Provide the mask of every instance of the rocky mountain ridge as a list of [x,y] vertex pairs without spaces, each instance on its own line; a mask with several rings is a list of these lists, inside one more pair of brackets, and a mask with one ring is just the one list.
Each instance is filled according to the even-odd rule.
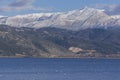
[[58,57],[112,57],[119,58],[120,56],[120,30],[118,29],[102,29],[100,28],[88,29],[76,31],[69,30],[57,28],[49,28],[51,27],[37,29],[31,28],[21,27],[23,28],[12,27],[5,25],[0,25],[0,57],[45,57],[49,58]]

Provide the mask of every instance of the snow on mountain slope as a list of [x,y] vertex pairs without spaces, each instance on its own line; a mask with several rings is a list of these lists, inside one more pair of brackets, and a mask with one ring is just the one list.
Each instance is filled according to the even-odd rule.
[[81,10],[75,10],[67,12],[50,13],[43,13],[33,14],[23,15],[19,15],[11,17],[0,18],[0,24],[4,24],[16,27],[30,27],[34,28],[49,27],[53,27],[69,29],[74,30],[90,28],[100,27],[104,27],[106,28],[110,26],[110,27],[115,26],[120,26],[120,17],[119,15],[111,16],[106,14],[104,10],[100,10],[86,7],[87,8],[85,8]]
[[5,16],[0,15],[0,19],[1,18]]

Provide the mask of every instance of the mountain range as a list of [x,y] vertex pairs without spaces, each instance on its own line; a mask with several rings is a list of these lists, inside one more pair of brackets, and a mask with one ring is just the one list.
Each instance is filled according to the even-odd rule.
[[80,10],[75,10],[66,12],[48,13],[40,13],[21,15],[13,16],[9,17],[5,16],[0,16],[0,56],[11,57],[9,56],[16,57],[120,57],[120,15],[110,15],[105,12],[105,10],[90,8],[86,7]]
[[109,27],[120,26],[120,15],[109,15],[103,10],[96,9],[92,8],[85,7],[85,8],[80,10],[76,10],[65,12],[49,13],[39,13],[33,14],[19,15],[10,17],[6,17],[2,16],[0,18],[0,24],[11,25],[9,26],[20,27],[27,27],[34,28],[49,27],[53,27],[65,29],[76,30],[90,28],[95,28],[95,27],[97,28],[102,27],[107,28]]

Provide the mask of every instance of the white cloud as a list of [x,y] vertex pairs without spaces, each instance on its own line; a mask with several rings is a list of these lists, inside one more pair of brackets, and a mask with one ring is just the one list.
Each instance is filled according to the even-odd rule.
[[97,4],[93,7],[97,8],[101,8],[106,10],[106,14],[107,13],[111,15],[115,15],[120,14],[120,4]]
[[9,6],[14,7],[19,7],[32,5],[32,3],[36,0],[16,0],[16,1],[10,4]]
[[35,0],[15,0],[14,2],[10,3],[9,4],[9,5],[4,6],[0,7],[0,11],[4,12],[15,11],[29,10],[36,11],[48,11],[52,9],[41,8],[43,7],[37,7],[33,5],[33,4]]

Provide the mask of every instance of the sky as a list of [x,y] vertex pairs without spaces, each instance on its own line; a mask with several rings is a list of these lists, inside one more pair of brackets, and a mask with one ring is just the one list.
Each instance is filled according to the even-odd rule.
[[114,14],[116,14],[120,13],[120,0],[0,0],[0,15],[9,16],[19,15],[26,14],[36,13],[49,12],[64,12],[77,9],[81,9],[87,6],[87,7],[91,7],[96,8],[105,9]]

